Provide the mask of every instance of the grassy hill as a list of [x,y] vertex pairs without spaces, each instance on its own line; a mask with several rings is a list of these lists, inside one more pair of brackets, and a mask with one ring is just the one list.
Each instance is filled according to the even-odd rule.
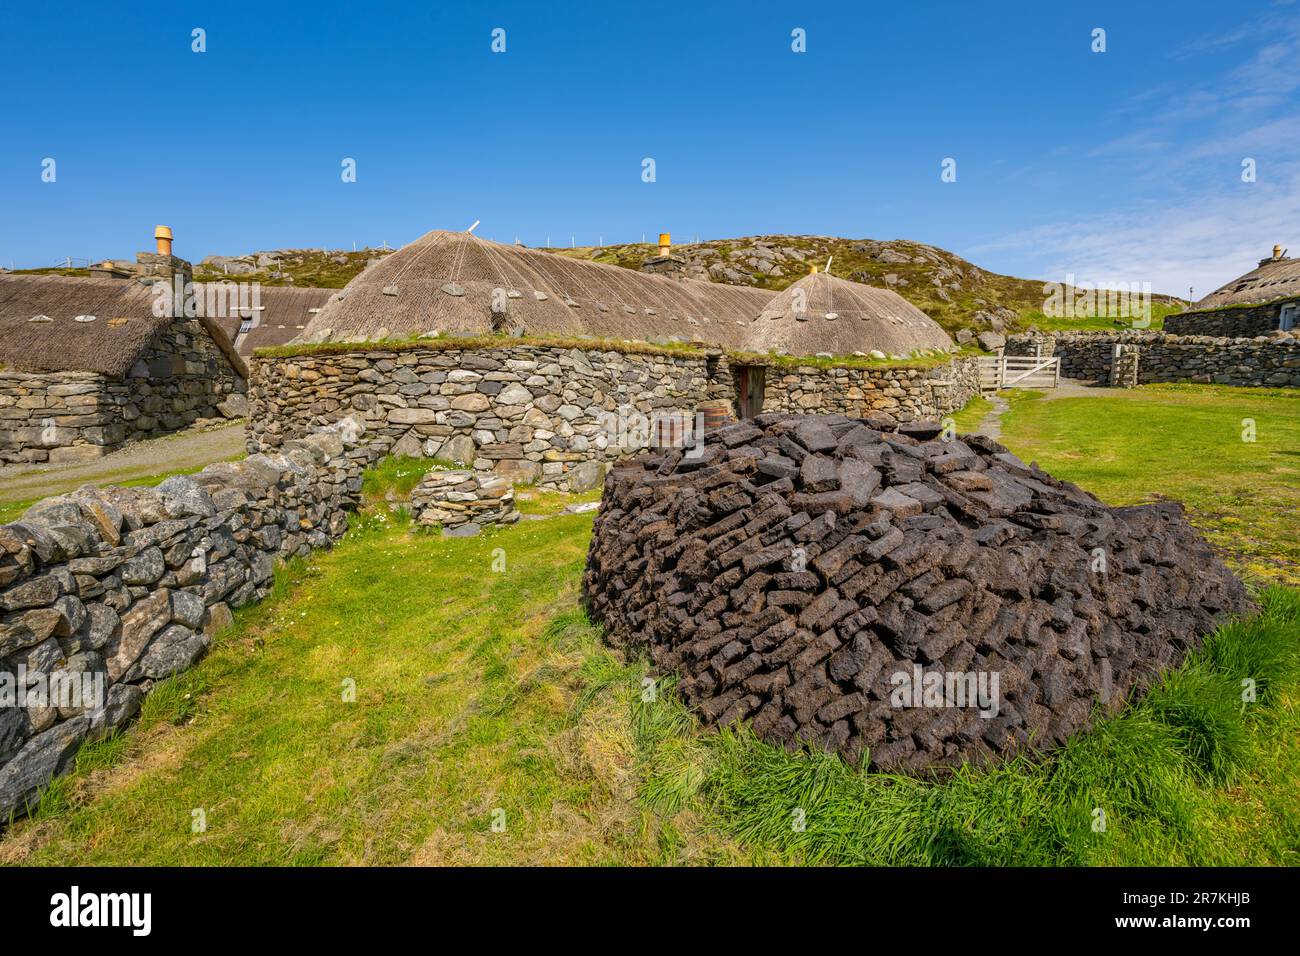
[[321,288],[342,288],[372,262],[392,253],[391,249],[365,249],[355,252],[319,249],[285,249],[238,256],[208,256],[194,266],[194,278],[198,281],[232,278],[244,282],[256,282],[268,286],[291,286]]
[[[1043,317],[1043,280],[1023,279],[987,271],[942,248],[906,240],[887,241],[813,236],[769,235],[674,245],[671,254],[682,261],[669,273],[678,278],[691,278],[780,291],[809,272],[813,264],[824,270],[829,262],[832,275],[894,290],[951,331],[961,328],[1021,328],[1033,324],[1062,327],[1062,323]],[[638,269],[658,254],[657,245],[633,244],[548,250],[556,254]],[[1154,326],[1158,327],[1165,313],[1181,310],[1181,303],[1167,296],[1153,296]],[[1110,319],[1074,320],[1069,325],[1110,326]]]

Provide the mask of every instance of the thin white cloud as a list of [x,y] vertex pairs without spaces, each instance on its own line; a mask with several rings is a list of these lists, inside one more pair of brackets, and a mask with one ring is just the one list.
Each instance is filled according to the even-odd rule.
[[[1019,274],[1041,275],[1059,281],[1069,274],[1091,283],[1150,281],[1156,291],[1185,296],[1191,286],[1198,298],[1255,266],[1276,241],[1300,250],[1300,108],[1294,93],[1300,86],[1300,18],[1292,11],[1259,19],[1217,42],[1203,41],[1204,48],[1239,54],[1242,60],[1193,88],[1165,90],[1145,104],[1149,123],[1133,132],[1130,116],[1122,121],[1130,131],[1090,150],[1088,156],[1105,161],[1108,173],[1141,187],[1144,200],[991,240],[970,250],[971,256],[991,255],[1016,261]],[[1257,182],[1242,183],[1239,164],[1246,156],[1257,160]],[[1250,39],[1258,44],[1250,51],[1237,48]],[[1116,117],[1123,117],[1128,105],[1116,109]]]
[[1120,282],[1150,282],[1154,291],[1186,297],[1190,286],[1198,299],[1248,270],[1269,254],[1275,242],[1300,250],[1300,173],[1292,173],[1285,182],[1244,184],[1236,191],[1189,205],[1144,204],[1131,210],[1119,210],[1050,225],[985,243],[968,251],[973,258],[989,255],[1008,256],[1027,263],[1022,272],[1061,282],[1070,273],[1078,280],[1104,285]]

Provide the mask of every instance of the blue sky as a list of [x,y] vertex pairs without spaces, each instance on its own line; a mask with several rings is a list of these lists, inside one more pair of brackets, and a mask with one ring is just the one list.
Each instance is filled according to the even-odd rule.
[[[952,250],[989,269],[1022,276],[1152,282],[1158,291],[1201,294],[1251,267],[1276,241],[1300,250],[1300,4],[1275,0],[1141,2],[679,3],[448,3],[106,4],[9,4],[0,40],[5,116],[0,139],[0,266],[39,267],[62,257],[125,257],[150,246],[155,223],[172,225],[185,258],[285,247],[401,244],[432,228],[464,228],[477,219],[484,236],[536,245],[632,241],[669,229],[677,240],[787,232],[926,241]],[[356,159],[357,182],[341,182],[341,161]],[[491,52],[492,29],[506,30],[506,53]],[[42,159],[55,158],[57,181],[41,182]],[[956,159],[957,182],[941,182],[941,162]],[[1106,30],[1106,53],[1091,52],[1093,29]],[[207,52],[190,50],[195,27],[206,30]],[[791,51],[793,29],[806,30],[807,52]],[[1245,157],[1256,160],[1256,182],[1241,182]],[[641,181],[645,157],[655,160],[656,182]]]

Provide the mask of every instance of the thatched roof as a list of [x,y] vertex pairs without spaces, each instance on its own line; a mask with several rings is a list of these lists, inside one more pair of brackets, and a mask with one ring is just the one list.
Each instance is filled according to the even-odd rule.
[[927,315],[894,292],[845,280],[821,272],[800,279],[767,303],[745,337],[742,348],[756,353],[779,352],[797,356],[821,354],[844,355],[877,350],[888,355],[906,355],[921,349],[949,349],[954,345],[945,331]]
[[[538,250],[499,244],[461,232],[433,231],[390,255],[360,274],[313,318],[300,341],[361,341],[438,331],[442,334],[481,334],[502,330],[522,330],[525,334],[580,336],[637,340],[676,339],[731,347],[738,346],[748,325],[772,296],[770,292],[691,280],[679,281]],[[505,314],[493,317],[494,290],[498,306]]]
[[[153,315],[155,295],[152,286],[122,279],[32,275],[0,275],[0,365],[24,371],[88,371],[116,377],[124,376],[170,319]],[[199,320],[239,375],[247,377],[246,366],[233,349],[220,323],[208,319]]]
[[[116,279],[84,278],[37,275],[0,275],[0,365],[27,371],[90,371],[113,376],[123,376],[168,320],[152,315],[153,293],[148,286]],[[76,316],[95,316],[94,321],[78,322]],[[51,321],[30,321],[43,315]]]
[[256,348],[283,345],[303,332],[318,310],[322,309],[337,290],[310,288],[261,286],[259,290],[260,309],[255,327],[241,337],[239,331],[244,318],[238,314],[216,320],[232,341],[236,343],[239,355],[250,356]]
[[1197,311],[1233,305],[1270,302],[1277,299],[1300,295],[1300,258],[1266,259],[1255,269],[1222,286],[1196,303],[1191,310]]

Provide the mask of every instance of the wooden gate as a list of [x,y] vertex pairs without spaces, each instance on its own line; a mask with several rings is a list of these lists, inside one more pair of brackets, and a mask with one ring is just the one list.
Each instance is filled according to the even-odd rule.
[[754,417],[762,412],[765,390],[765,378],[766,366],[736,366],[734,370],[736,375],[739,414],[742,419]]
[[1059,357],[1016,356],[997,355],[979,357],[980,384],[981,392],[987,394],[1008,388],[1055,388],[1059,382],[1060,362]]

